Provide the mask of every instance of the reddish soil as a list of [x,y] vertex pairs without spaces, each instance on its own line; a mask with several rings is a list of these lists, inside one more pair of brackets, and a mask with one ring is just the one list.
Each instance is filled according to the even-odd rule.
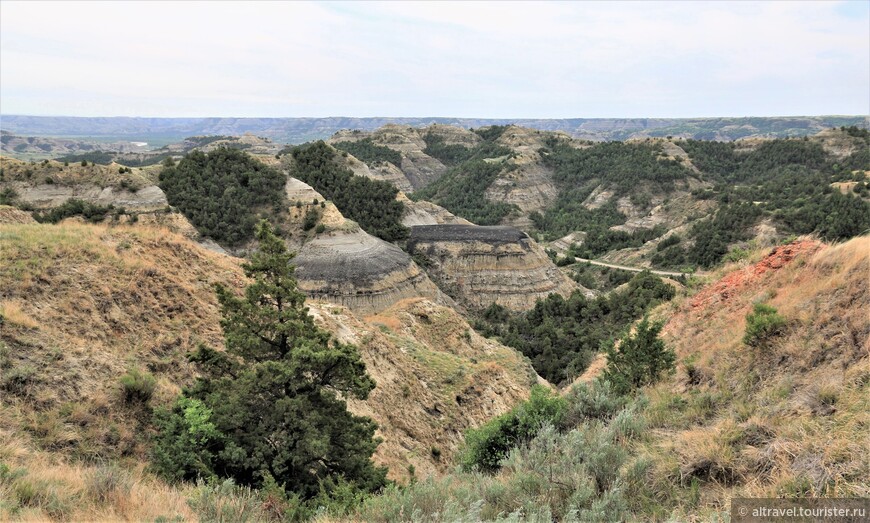
[[812,240],[798,240],[787,245],[776,247],[766,257],[756,264],[742,269],[731,272],[715,283],[708,286],[694,297],[691,302],[692,309],[707,307],[725,302],[749,285],[759,282],[767,272],[777,270],[801,255],[814,253],[825,246],[820,242]]

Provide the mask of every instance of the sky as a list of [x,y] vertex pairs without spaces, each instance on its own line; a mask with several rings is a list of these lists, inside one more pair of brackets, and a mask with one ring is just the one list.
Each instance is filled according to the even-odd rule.
[[352,116],[506,118],[597,118],[828,115],[870,115],[870,1],[668,2],[389,2],[383,3],[221,2],[52,2],[0,0],[0,113],[38,115],[184,117],[307,117]]

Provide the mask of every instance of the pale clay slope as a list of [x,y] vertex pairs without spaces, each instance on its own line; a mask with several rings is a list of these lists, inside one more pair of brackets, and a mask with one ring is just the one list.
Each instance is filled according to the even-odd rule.
[[152,185],[133,192],[123,189],[112,187],[102,187],[95,185],[71,185],[41,184],[33,185],[22,182],[12,182],[7,185],[15,190],[20,201],[32,205],[37,208],[49,208],[58,206],[73,198],[104,206],[112,205],[132,210],[153,210],[165,208],[168,204],[165,194],[159,187]]
[[[379,314],[364,319],[341,307],[317,302],[308,302],[317,322],[336,335],[339,340],[358,345],[369,373],[378,385],[365,402],[349,400],[350,411],[372,417],[379,425],[378,435],[384,439],[375,454],[375,461],[390,468],[389,478],[404,482],[411,479],[408,465],[413,465],[417,478],[448,472],[463,440],[463,432],[503,413],[528,396],[530,386],[540,380],[526,360],[515,351],[476,334],[462,317],[453,310],[420,298],[402,300]],[[440,452],[440,457],[433,456],[433,448]]]
[[423,152],[426,147],[425,136],[431,134],[440,138],[448,145],[461,145],[470,149],[483,141],[477,134],[465,129],[448,125],[434,124],[421,129],[417,129],[395,125],[387,126],[372,132],[340,131],[327,142],[331,144],[343,141],[356,141],[370,137],[374,143],[400,152],[403,158],[399,166],[386,162],[370,166],[348,154],[348,167],[357,175],[390,182],[402,192],[410,193],[438,179],[448,169],[441,162]]
[[442,207],[430,202],[424,201],[411,201],[405,194],[400,192],[396,198],[404,203],[406,210],[401,223],[407,227],[424,225],[455,224],[472,225],[472,223],[465,219],[454,215]]
[[540,131],[513,126],[509,126],[495,143],[509,148],[515,152],[515,157],[508,160],[509,164],[515,166],[514,170],[502,173],[486,191],[484,196],[490,201],[514,204],[525,214],[542,210],[553,202],[558,195],[558,191],[552,180],[552,172],[542,165],[540,155],[537,151],[544,146],[543,138],[547,135]]
[[22,211],[12,206],[0,205],[0,224],[35,224],[36,222],[29,212]]

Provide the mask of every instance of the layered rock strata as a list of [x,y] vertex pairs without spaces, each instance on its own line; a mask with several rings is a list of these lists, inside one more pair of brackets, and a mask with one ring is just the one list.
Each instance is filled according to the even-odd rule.
[[527,310],[534,306],[536,300],[554,292],[566,296],[580,287],[558,270],[540,246],[519,229],[503,226],[488,227],[469,225],[426,225],[412,227],[408,243],[408,251],[421,259],[430,275],[448,295],[470,308],[481,309],[495,303],[516,311]]
[[[451,300],[438,289],[405,252],[398,247],[366,233],[354,222],[345,218],[332,203],[324,200],[322,195],[307,184],[290,176],[284,189],[291,204],[290,217],[291,225],[296,225],[287,241],[290,247],[298,251],[295,262],[299,289],[311,299],[342,305],[359,314],[371,314],[385,309],[404,298],[425,297],[438,304],[453,304]],[[319,214],[319,223],[324,225],[324,232],[303,231],[300,224],[311,207]],[[292,202],[301,202],[299,208]]]
[[424,297],[441,304],[447,304],[451,302],[429,279],[403,250],[396,246],[368,234],[361,230],[350,232],[342,231],[320,235],[303,246],[295,259],[299,289],[310,298],[343,305],[359,314],[370,314],[380,311],[405,298]]

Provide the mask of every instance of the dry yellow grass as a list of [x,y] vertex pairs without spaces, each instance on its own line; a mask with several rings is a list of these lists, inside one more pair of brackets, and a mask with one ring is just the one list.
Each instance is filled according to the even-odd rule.
[[169,520],[180,517],[187,522],[198,519],[187,502],[193,487],[174,488],[145,473],[142,463],[126,462],[123,466],[107,465],[87,465],[69,462],[59,455],[36,450],[24,439],[7,430],[0,429],[0,521],[38,521],[57,520],[80,521],[153,521],[161,516]]
[[[457,312],[421,298],[412,298],[398,302],[386,310],[360,321],[345,309],[311,303],[312,309],[321,324],[344,340],[358,345],[369,373],[378,384],[366,402],[350,401],[352,412],[372,417],[380,426],[379,435],[384,438],[374,457],[376,462],[388,466],[390,478],[404,483],[411,479],[410,464],[417,479],[449,472],[454,465],[453,460],[463,440],[462,433],[466,428],[477,426],[506,411],[528,396],[533,372],[528,362],[515,351],[478,335]],[[439,458],[433,457],[432,448],[438,448]]]
[[119,378],[131,368],[143,369],[161,377],[153,402],[171,401],[181,385],[192,379],[194,371],[185,356],[202,342],[219,348],[222,344],[218,306],[212,287],[214,281],[241,288],[245,281],[237,260],[213,253],[163,229],[66,223],[62,226],[31,224],[0,224],[0,252],[4,253],[0,273],[0,305],[5,320],[0,329],[0,380],[2,405],[18,407],[14,418],[21,429],[29,431],[41,446],[84,459],[111,459],[124,455],[144,456],[143,438],[137,437],[139,413],[122,404]]
[[15,207],[4,205],[0,205],[0,223],[9,223],[13,224],[17,223],[24,224],[29,223],[31,224],[36,222],[33,218],[30,213],[21,210]]
[[[654,461],[660,491],[683,488],[688,492],[692,481],[700,482],[700,505],[683,507],[682,516],[704,514],[726,506],[731,496],[870,496],[867,428],[870,424],[870,239],[865,236],[837,245],[806,251],[780,267],[758,274],[757,265],[769,251],[753,253],[752,260],[728,268],[739,271],[739,279],[722,271],[728,282],[742,282],[714,301],[685,299],[676,305],[664,304],[654,314],[669,320],[663,332],[667,343],[675,349],[679,364],[675,377],[646,391],[651,403],[647,413],[654,435],[642,451]],[[747,316],[756,301],[774,306],[787,323],[783,331],[758,348],[743,344]]]
[[16,301],[6,300],[0,302],[0,317],[2,317],[4,322],[6,321],[26,329],[34,329],[38,327],[39,323],[22,310],[21,304]]

